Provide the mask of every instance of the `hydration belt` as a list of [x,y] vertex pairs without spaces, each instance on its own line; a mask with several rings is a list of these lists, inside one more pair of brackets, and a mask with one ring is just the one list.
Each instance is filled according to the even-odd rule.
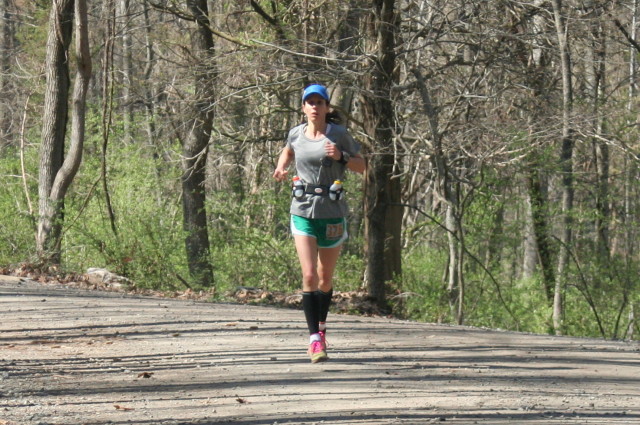
[[329,194],[329,186],[323,185],[318,185],[306,184],[305,187],[305,193],[308,194],[319,196],[328,196]]

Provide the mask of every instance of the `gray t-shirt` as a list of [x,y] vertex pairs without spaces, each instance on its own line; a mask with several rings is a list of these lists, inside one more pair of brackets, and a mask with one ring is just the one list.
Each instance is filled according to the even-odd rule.
[[[360,145],[353,139],[344,126],[333,124],[328,125],[326,137],[316,140],[310,139],[304,135],[307,123],[296,126],[290,130],[287,140],[287,146],[295,152],[295,160],[296,174],[307,184],[330,186],[336,179],[344,182],[346,165],[327,157],[324,148],[327,139],[337,145],[339,149],[348,153],[352,156],[360,152]],[[326,196],[321,196],[306,194],[299,200],[293,197],[290,210],[291,214],[308,218],[334,218],[345,217],[348,213],[348,207],[344,195],[341,200],[335,201]]]

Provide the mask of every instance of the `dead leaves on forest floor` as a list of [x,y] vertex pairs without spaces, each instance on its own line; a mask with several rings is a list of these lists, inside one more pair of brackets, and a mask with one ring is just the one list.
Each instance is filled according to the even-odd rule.
[[[12,269],[0,267],[0,275],[5,275],[23,278],[43,284],[58,285],[88,290],[98,290],[112,292],[122,292],[134,295],[152,296],[166,298],[184,299],[202,301],[212,301],[216,294],[214,289],[203,291],[194,290],[190,288],[184,290],[166,291],[161,291],[138,288],[135,284],[128,279],[109,272],[103,269],[90,269],[88,273],[82,274],[65,274],[59,273],[55,270],[43,270],[28,264],[24,264],[16,268]],[[293,292],[275,291],[259,288],[239,286],[233,290],[223,294],[223,300],[246,304],[284,307],[291,308],[301,308],[302,298],[302,291]],[[334,291],[332,302],[332,311],[339,313],[364,315],[369,316],[387,316],[364,291]]]
[[[302,304],[302,292],[290,293],[275,291],[271,291],[258,288],[244,287],[239,287],[234,291],[226,295],[240,303],[247,304],[272,305],[294,308],[301,308]],[[377,316],[384,315],[365,291],[352,291],[344,292],[334,291],[332,302],[332,311],[340,313],[347,313],[369,315]]]

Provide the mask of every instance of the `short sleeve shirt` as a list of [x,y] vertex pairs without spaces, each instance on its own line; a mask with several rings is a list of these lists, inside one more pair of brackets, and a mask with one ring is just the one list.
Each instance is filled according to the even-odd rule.
[[[353,156],[360,152],[360,145],[353,139],[344,126],[333,124],[328,125],[326,137],[315,140],[305,136],[306,124],[302,124],[290,130],[287,140],[287,147],[293,150],[295,157],[296,174],[307,184],[330,186],[336,180],[344,181],[345,177],[346,165],[327,157],[325,151],[324,146],[327,140],[337,145],[339,149]],[[320,196],[306,193],[301,200],[293,198],[290,210],[291,214],[309,218],[332,218],[345,217],[348,213],[348,206],[344,197],[337,201],[332,200],[327,196]]]

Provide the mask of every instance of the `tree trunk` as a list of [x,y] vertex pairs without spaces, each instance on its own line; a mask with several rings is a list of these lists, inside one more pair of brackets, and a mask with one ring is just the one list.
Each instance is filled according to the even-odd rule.
[[433,151],[431,155],[432,166],[435,174],[435,192],[445,203],[445,227],[447,231],[448,248],[449,254],[447,272],[446,270],[447,290],[451,314],[456,318],[456,323],[462,324],[464,320],[464,291],[463,268],[463,254],[464,250],[461,220],[458,214],[459,208],[459,190],[451,181],[447,158],[443,147],[442,136],[439,129],[440,125],[436,106],[432,102],[430,92],[419,70],[413,69],[413,73],[416,78],[418,89],[420,93],[425,114],[428,119],[428,125],[433,143]]
[[155,61],[155,55],[153,43],[152,31],[149,14],[149,6],[147,2],[142,3],[143,10],[145,39],[145,50],[146,54],[145,61],[145,65],[143,75],[143,86],[145,113],[145,125],[149,146],[156,146],[154,140],[156,131],[155,124],[155,96],[154,83],[151,77],[153,72]]
[[0,46],[0,154],[4,147],[12,144],[14,140],[11,129],[13,119],[10,106],[11,104],[11,81],[9,77],[11,74],[11,60],[14,43],[14,30],[13,21],[10,8],[12,3],[8,0],[0,0],[0,35],[1,39]]
[[[355,54],[361,29],[358,24],[363,20],[364,8],[364,0],[350,0],[344,19],[344,24],[340,25],[335,42],[337,45],[337,53],[340,55],[332,55],[335,57],[339,56],[345,59],[356,59]],[[345,114],[349,114],[353,105],[354,93],[352,88],[339,81],[332,91],[332,104]]]
[[[625,226],[624,243],[624,255],[627,271],[632,269],[635,257],[635,243],[637,236],[635,230],[636,226],[632,225],[633,221],[634,207],[637,196],[633,196],[633,187],[635,187],[637,179],[637,165],[635,158],[631,158],[627,155],[624,160],[624,172],[625,176],[624,189],[624,222]],[[633,46],[629,46],[629,54],[630,60],[629,67],[629,88],[627,104],[627,109],[629,112],[629,117],[634,117],[637,92],[637,75],[638,69],[636,55],[636,51]],[[634,340],[634,334],[637,324],[637,319],[635,315],[635,306],[638,304],[634,301],[630,301],[628,309],[628,322],[625,335],[625,339],[630,340]],[[636,41],[637,33],[638,18],[640,11],[639,0],[634,0],[632,7],[631,30],[630,34],[631,40]],[[625,293],[630,290],[634,285],[628,283],[624,288]],[[632,126],[636,119],[631,118],[629,124]]]
[[112,116],[114,100],[113,98],[114,52],[114,47],[116,16],[116,9],[114,0],[106,0],[103,4],[103,21],[105,22],[104,37],[104,44],[102,66],[102,104],[101,119],[102,123],[101,132],[102,139],[101,154],[101,180],[105,203],[106,208],[112,232],[117,240],[118,234],[115,213],[112,205],[108,182],[107,150],[113,121]]
[[[633,46],[629,46],[629,94],[628,109],[633,110],[633,102],[637,92],[637,76],[638,68],[636,56],[636,50]],[[637,33],[638,17],[640,13],[639,0],[633,0],[631,24],[631,32],[630,36],[633,41],[636,41]]]
[[560,159],[560,167],[562,175],[562,199],[561,203],[562,217],[558,265],[554,294],[553,324],[555,333],[559,336],[563,331],[563,301],[570,255],[572,236],[572,216],[574,191],[573,186],[573,138],[570,121],[573,105],[573,97],[571,77],[571,68],[570,55],[567,37],[567,30],[564,19],[561,0],[552,0],[553,11],[561,65],[563,97],[562,120],[562,137]]
[[395,62],[395,0],[374,0],[367,33],[368,41],[372,47],[370,54],[372,63],[364,79],[364,97],[362,105],[364,129],[374,143],[370,157],[366,174],[365,200],[365,220],[367,265],[365,279],[370,297],[382,308],[386,307],[385,284],[389,271],[388,265],[390,261],[387,255],[399,255],[398,252],[386,251],[388,234],[387,219],[391,205],[395,201],[397,194],[389,192],[394,160],[393,143],[394,112],[391,97],[391,92]]
[[55,201],[64,199],[68,189],[74,178],[81,164],[85,134],[86,100],[88,88],[92,73],[91,54],[89,46],[87,7],[86,0],[75,0],[75,48],[76,72],[72,100],[72,115],[70,144],[67,155],[55,179],[51,194],[51,198]]
[[591,89],[590,97],[593,118],[592,131],[596,135],[593,141],[593,152],[596,174],[595,207],[596,211],[595,226],[595,249],[601,265],[607,265],[609,261],[609,226],[610,220],[609,197],[609,180],[610,158],[608,145],[597,137],[606,134],[606,119],[601,110],[601,105],[605,105],[606,75],[606,34],[604,27],[600,21],[596,21],[591,24],[592,28],[591,34],[593,38],[586,50],[585,64],[586,68],[586,78]]
[[[385,264],[384,277],[385,281],[391,281],[396,280],[402,275],[402,226],[403,222],[404,208],[400,206],[401,202],[402,188],[400,178],[391,178],[387,184],[387,191],[389,199],[389,205],[386,212],[385,221],[385,230],[386,234],[385,247]],[[402,173],[399,161],[395,161],[395,171],[392,170],[392,174],[398,175]]]
[[214,115],[214,88],[216,73],[214,66],[214,43],[209,23],[207,0],[188,0],[187,5],[198,26],[191,33],[192,56],[198,61],[194,64],[195,92],[193,118],[186,124],[190,131],[184,142],[182,165],[183,169],[182,184],[183,226],[186,234],[185,241],[187,259],[192,280],[197,284],[204,287],[213,286],[213,268],[211,262],[207,222],[205,184],[207,155]]
[[[624,221],[625,225],[624,246],[624,253],[627,261],[632,262],[634,258],[636,234],[634,230],[633,221],[634,199],[632,186],[633,188],[637,179],[637,167],[635,159],[625,155],[624,167],[625,173],[624,196]],[[633,46],[629,46],[630,57],[629,74],[629,94],[627,102],[627,109],[629,113],[629,117],[633,117],[633,113],[635,108],[637,92],[637,76],[638,68],[636,60],[636,52]],[[640,0],[633,0],[633,6],[631,36],[632,40],[636,40],[637,32],[638,17],[640,13]],[[636,118],[631,118],[628,125],[634,125]]]
[[74,0],[57,0],[52,3],[49,21],[45,69],[46,83],[44,102],[42,138],[40,151],[39,182],[38,186],[39,200],[39,214],[36,239],[36,245],[38,256],[42,262],[59,264],[60,260],[59,240],[63,221],[63,199],[52,199],[51,194],[55,178],[63,164],[65,135],[67,129],[69,89],[70,85],[68,55],[68,51],[73,29]]
[[127,143],[131,142],[132,138],[133,106],[130,91],[132,83],[132,43],[130,34],[131,28],[129,24],[131,19],[130,0],[119,0],[119,9],[120,33],[122,36],[122,42],[121,46],[122,50],[122,85],[123,124],[124,126],[123,142]]
[[[340,30],[337,34],[335,42],[338,47],[336,57],[349,58],[347,59],[356,60],[355,52],[358,46],[359,35],[361,31],[360,24],[365,13],[364,0],[350,0],[348,6],[345,16],[343,25],[340,25]],[[340,111],[345,120],[344,125],[349,126],[348,120],[354,105],[355,94],[353,88],[349,85],[345,84],[340,79],[332,89],[331,94],[332,98],[331,101],[333,107]],[[349,221],[349,235],[353,238],[358,238],[362,231],[362,225],[364,218],[364,214],[362,204],[363,199],[359,198],[356,202],[354,198],[353,203],[358,202],[358,206],[353,207]],[[346,244],[344,249],[348,252],[354,255],[362,256],[362,246],[355,244]]]
[[537,162],[533,162],[527,169],[526,183],[527,189],[527,197],[529,202],[531,219],[532,238],[536,248],[536,256],[541,270],[543,287],[547,300],[551,306],[554,298],[554,285],[555,279],[552,261],[552,255],[547,214],[547,199],[543,181],[539,174]]
[[[544,153],[534,148],[527,157],[525,169],[525,182],[527,206],[525,252],[523,275],[527,277],[532,277],[537,269],[540,270],[543,289],[549,306],[553,306],[555,282],[554,260],[552,247],[549,211],[548,186],[544,164]],[[533,94],[527,114],[530,144],[535,147],[536,141],[533,135],[537,133],[541,122],[545,121],[545,112],[546,85],[549,78],[546,64],[548,53],[545,47],[546,31],[546,17],[542,14],[536,14],[531,21],[531,31],[535,36],[530,53],[523,55],[527,69],[526,77],[528,86],[533,87]],[[535,0],[534,7],[543,7],[545,0]]]
[[[533,210],[533,203],[531,197],[525,192],[524,228],[523,247],[522,278],[527,279],[533,278],[536,272],[538,264],[538,247],[534,229]],[[529,178],[525,176],[525,186],[528,187],[529,182]]]
[[[463,292],[460,280],[461,276],[459,272],[461,264],[459,245],[460,243],[457,230],[457,220],[455,216],[455,203],[447,202],[445,214],[445,226],[447,230],[448,248],[449,252],[447,278],[447,291],[449,302],[450,312],[456,319],[456,323],[461,324],[461,314],[459,306],[461,305]],[[449,194],[454,191],[448,189]]]

